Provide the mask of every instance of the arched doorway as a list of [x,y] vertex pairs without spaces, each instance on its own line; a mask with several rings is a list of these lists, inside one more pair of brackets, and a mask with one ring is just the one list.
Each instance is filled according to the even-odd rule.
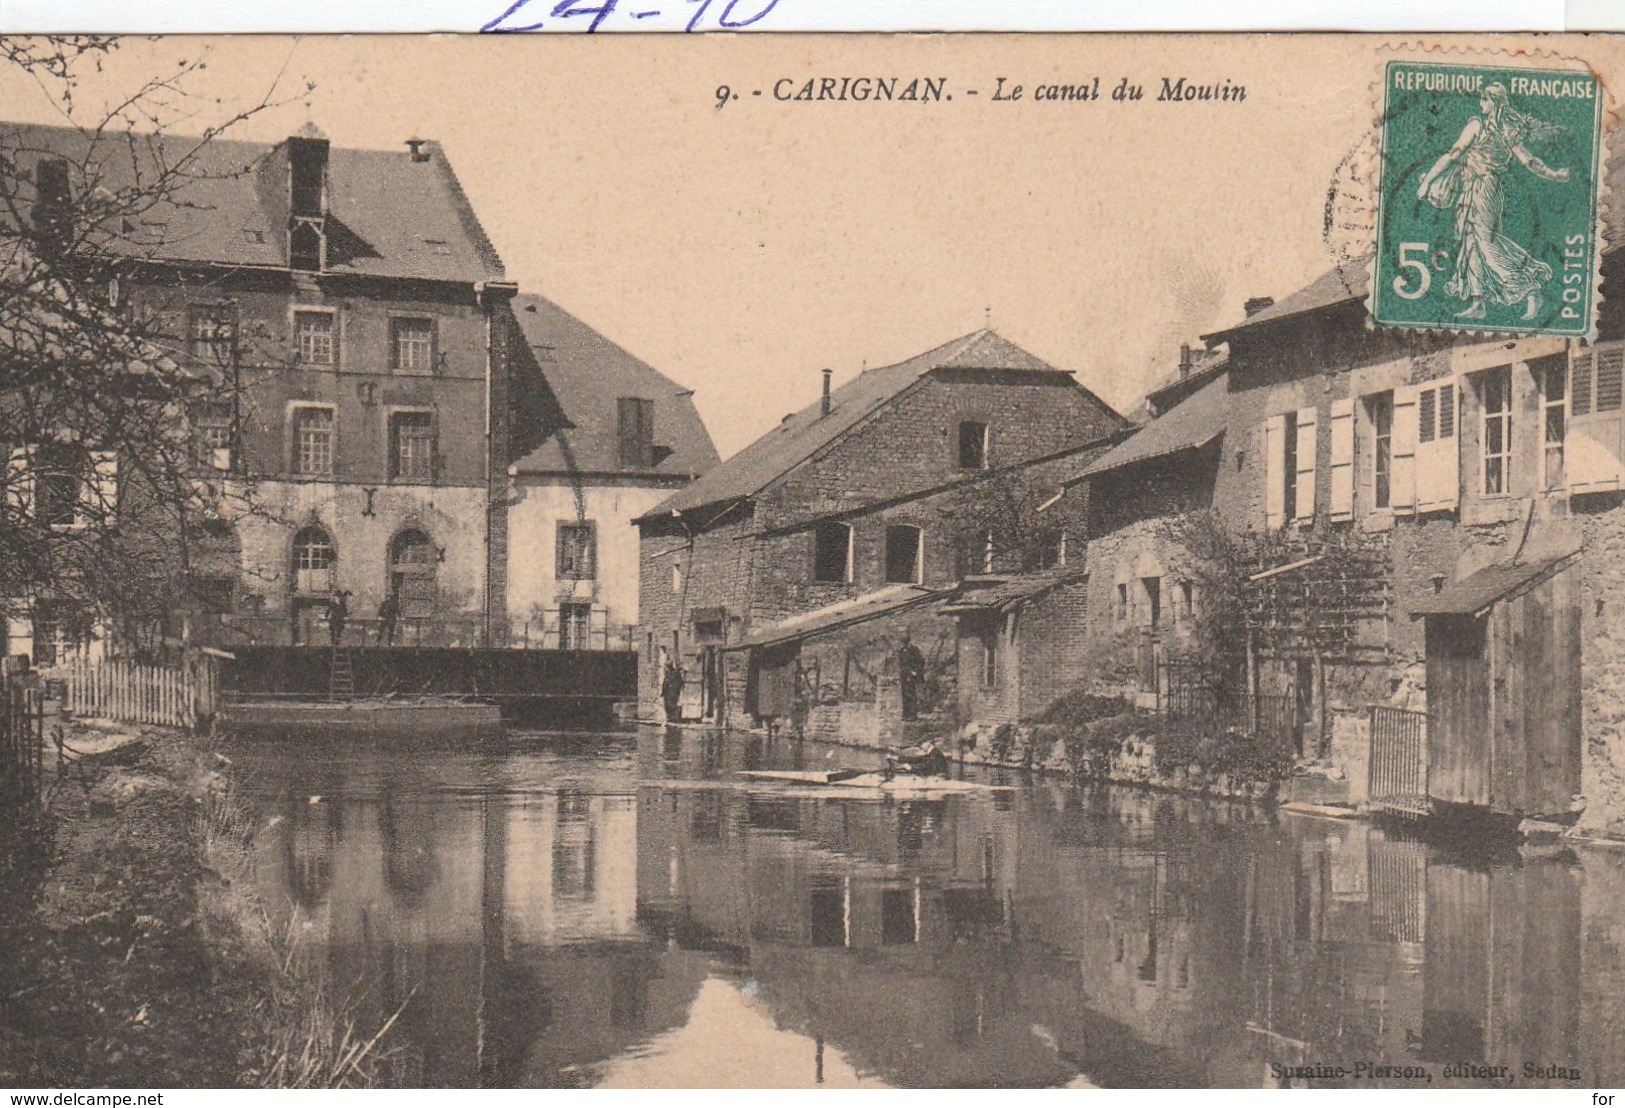
[[391,542],[389,553],[389,595],[394,598],[398,618],[405,622],[428,620],[433,617],[436,600],[436,570],[439,553],[426,533],[416,528],[409,528],[400,532]]

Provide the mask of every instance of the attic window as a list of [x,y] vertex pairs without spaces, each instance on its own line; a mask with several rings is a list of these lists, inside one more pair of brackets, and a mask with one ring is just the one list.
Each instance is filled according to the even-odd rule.
[[646,398],[622,397],[617,399],[619,462],[622,467],[648,467],[654,465],[654,420],[653,401]]
[[296,223],[290,234],[289,263],[291,269],[310,271],[321,270],[323,252],[322,231],[314,224],[306,220]]
[[964,469],[980,470],[987,468],[988,444],[988,424],[980,421],[964,421],[959,424],[958,443],[958,467]]

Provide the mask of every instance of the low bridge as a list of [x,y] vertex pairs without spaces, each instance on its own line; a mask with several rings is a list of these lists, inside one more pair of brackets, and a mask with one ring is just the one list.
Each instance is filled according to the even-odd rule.
[[221,692],[228,699],[296,698],[307,699],[437,696],[471,697],[503,704],[535,703],[608,702],[636,699],[637,691],[637,653],[631,650],[559,650],[367,646],[351,647],[252,645],[231,647],[231,659],[222,659]]

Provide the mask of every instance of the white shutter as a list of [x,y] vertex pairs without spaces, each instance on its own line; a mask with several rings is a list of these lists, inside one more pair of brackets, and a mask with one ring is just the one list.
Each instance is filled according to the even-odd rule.
[[1418,512],[1454,510],[1459,503],[1459,407],[1457,383],[1453,379],[1421,389],[1418,394],[1418,439],[1416,452],[1415,507]]
[[1571,366],[1570,399],[1571,420],[1567,430],[1564,453],[1564,470],[1569,490],[1579,493],[1620,489],[1625,486],[1625,416],[1621,400],[1621,378],[1625,349],[1618,343],[1603,343],[1587,349],[1574,348]]
[[1329,518],[1335,522],[1351,521],[1353,517],[1354,487],[1354,399],[1347,398],[1332,402],[1330,413],[1330,443]]
[[1416,502],[1416,461],[1418,430],[1418,389],[1414,386],[1402,386],[1394,390],[1391,443],[1391,484],[1390,503],[1394,512],[1407,514],[1414,511]]
[[1265,440],[1265,493],[1266,527],[1270,529],[1279,529],[1284,525],[1285,437],[1285,417],[1278,415],[1269,418],[1264,424]]
[[20,446],[12,449],[8,462],[6,481],[7,508],[20,520],[34,511],[34,478],[30,447]]
[[1315,494],[1317,455],[1317,410],[1311,407],[1298,410],[1297,416],[1296,439],[1295,511],[1294,522],[1312,521],[1315,513]]
[[80,523],[112,523],[116,509],[118,497],[118,465],[116,452],[109,450],[90,451],[90,473],[82,488],[81,498],[83,502]]

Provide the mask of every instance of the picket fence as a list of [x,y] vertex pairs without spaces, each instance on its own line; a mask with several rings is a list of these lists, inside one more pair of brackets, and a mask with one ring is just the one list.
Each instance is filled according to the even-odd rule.
[[208,658],[197,658],[179,667],[143,665],[121,660],[75,661],[64,668],[66,705],[71,713],[133,723],[142,723],[196,729],[212,718],[216,697],[216,668]]

